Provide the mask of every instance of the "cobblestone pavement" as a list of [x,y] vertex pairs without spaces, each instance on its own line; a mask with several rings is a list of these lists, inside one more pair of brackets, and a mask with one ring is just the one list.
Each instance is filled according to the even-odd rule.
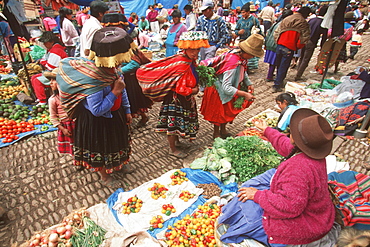
[[[68,156],[62,156],[57,153],[56,132],[51,132],[46,134],[32,137],[5,148],[0,149],[0,203],[7,209],[7,213],[0,223],[0,246],[9,246],[14,243],[22,243],[31,237],[34,232],[42,230],[58,223],[73,210],[83,207],[89,207],[106,200],[115,190],[104,186],[100,183],[98,174],[86,170],[78,171],[72,164],[72,159]],[[133,189],[145,182],[158,177],[170,169],[182,168],[191,162],[197,156],[201,154],[204,148],[212,143],[212,125],[200,118],[200,130],[196,140],[188,151],[189,156],[183,160],[168,155],[168,146],[165,136],[153,132],[160,104],[156,103],[150,113],[150,119],[147,127],[133,130],[133,150],[130,163],[136,170],[131,174],[114,173],[114,177],[121,181],[121,187],[127,190]],[[274,107],[276,94],[270,93],[272,84],[264,81],[267,71],[267,66],[260,58],[260,67],[250,77],[255,86],[256,100],[250,107],[239,115],[228,129],[234,135],[243,130],[243,123],[248,119],[266,109]],[[337,136],[334,143],[333,151],[343,155],[344,159],[350,162],[351,169],[363,173],[368,172],[360,166],[364,160],[369,158],[369,146],[364,145],[362,140],[350,140]],[[361,65],[369,66],[366,62],[369,57],[369,43],[370,35],[364,35],[364,44],[354,60],[342,65],[339,74],[333,75],[330,68],[327,78],[333,77],[339,80],[341,76],[353,71],[356,66]],[[321,81],[321,76],[312,72],[317,59],[315,55],[304,75],[307,78]],[[290,70],[286,80],[293,80],[296,70]],[[198,97],[199,106],[202,100]]]

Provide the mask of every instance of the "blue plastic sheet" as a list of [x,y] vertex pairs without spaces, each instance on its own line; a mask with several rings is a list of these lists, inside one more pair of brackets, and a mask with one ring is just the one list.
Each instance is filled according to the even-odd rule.
[[[33,135],[37,135],[57,130],[57,128],[51,125],[47,124],[42,124],[38,125],[34,125],[36,129],[28,132],[21,133],[17,135],[19,138],[9,143],[3,143],[2,140],[6,139],[4,138],[0,138],[0,148],[2,148],[13,144],[17,142],[26,137]],[[33,106],[27,105],[17,100],[13,102],[17,105],[26,106],[28,107],[31,112]],[[41,130],[43,126],[48,126],[48,129],[43,131]],[[31,119],[31,117],[30,116],[27,120]]]
[[[209,172],[201,170],[195,170],[188,168],[184,168],[180,170],[187,174],[186,177],[195,185],[201,184],[214,183],[220,187],[222,191],[221,194],[222,195],[232,192],[237,192],[238,188],[237,184],[233,183],[225,185]],[[155,229],[154,231],[148,231],[148,233],[154,237],[160,232],[167,228],[170,224],[171,225],[185,217],[186,215],[191,214],[197,209],[199,205],[203,205],[207,201],[202,194],[193,204],[184,211],[177,217],[174,217],[169,219],[163,223],[163,228],[159,229]],[[113,207],[118,199],[119,193],[126,192],[121,188],[113,193],[106,201],[113,215],[116,219],[119,224],[121,224],[118,218],[117,211],[113,209]]]

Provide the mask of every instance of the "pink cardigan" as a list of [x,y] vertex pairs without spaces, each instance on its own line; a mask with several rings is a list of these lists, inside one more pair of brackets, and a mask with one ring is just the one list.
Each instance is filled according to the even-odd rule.
[[[287,244],[299,245],[300,244],[308,244],[321,238],[329,232],[333,226],[335,215],[335,209],[330,197],[328,189],[328,179],[326,169],[326,163],[325,159],[317,160],[311,158],[302,153],[300,153],[281,163],[272,179],[270,190],[258,191],[254,197],[254,201],[260,205],[264,210],[263,221],[263,226],[268,237],[270,243]],[[272,128],[265,129],[265,135],[280,155],[287,156],[293,148],[289,138]]]

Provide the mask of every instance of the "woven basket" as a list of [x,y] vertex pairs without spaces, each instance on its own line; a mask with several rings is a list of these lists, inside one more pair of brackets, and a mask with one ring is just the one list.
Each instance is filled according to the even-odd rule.
[[153,55],[152,51],[142,51],[142,52],[148,59],[152,59]]

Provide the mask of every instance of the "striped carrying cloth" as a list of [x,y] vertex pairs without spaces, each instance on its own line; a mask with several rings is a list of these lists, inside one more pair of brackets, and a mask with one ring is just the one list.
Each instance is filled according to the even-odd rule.
[[154,101],[159,102],[163,101],[164,97],[173,89],[174,89],[178,81],[184,79],[188,76],[191,71],[190,67],[192,60],[186,57],[182,54],[178,54],[170,57],[147,64],[141,67],[137,71],[136,76],[144,94],[145,95]]
[[339,200],[339,205],[337,205],[341,212],[343,217],[343,221],[345,226],[352,226],[358,229],[370,229],[370,201],[369,203],[370,195],[370,177],[367,175],[353,171],[346,171],[342,172],[333,172],[328,175],[329,184],[336,186],[333,189]]
[[59,69],[56,79],[59,86],[61,103],[63,107],[69,116],[73,115],[73,111],[78,104],[80,102],[88,96],[97,92],[98,92],[107,86],[113,83],[119,77],[114,68],[97,67],[94,62],[85,58],[75,57],[69,57],[64,59],[60,62]]

